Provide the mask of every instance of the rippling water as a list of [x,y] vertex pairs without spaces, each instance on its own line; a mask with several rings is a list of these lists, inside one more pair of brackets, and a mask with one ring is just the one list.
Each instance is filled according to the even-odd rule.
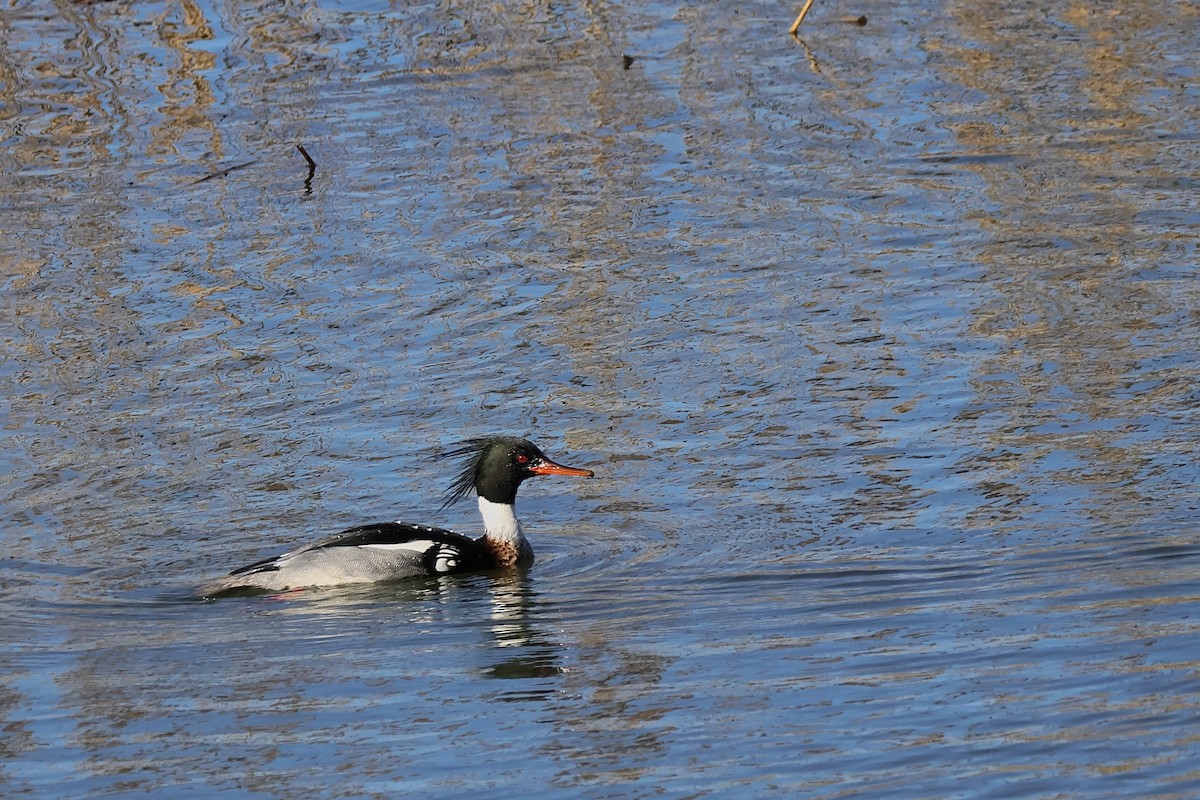
[[[434,796],[935,798],[1200,797],[1200,562],[1198,233],[1197,11],[1186,3],[1000,5],[871,2],[817,5],[795,41],[784,33],[794,9],[775,3],[603,4],[28,2],[0,11],[0,379],[4,406],[0,474],[0,793],[5,797]],[[531,435],[553,457],[597,471],[594,481],[531,481],[520,505],[539,560],[532,572],[199,603],[191,588],[234,567],[351,524],[392,518],[477,530],[471,504],[435,511],[451,470],[428,454],[463,437],[494,432]]]

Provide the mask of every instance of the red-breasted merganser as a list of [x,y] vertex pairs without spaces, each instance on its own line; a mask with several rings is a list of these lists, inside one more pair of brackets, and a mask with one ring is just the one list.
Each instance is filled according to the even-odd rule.
[[517,490],[524,480],[540,475],[594,476],[593,471],[563,466],[549,459],[538,447],[525,439],[498,436],[470,440],[443,455],[450,458],[465,457],[464,467],[447,492],[442,509],[476,491],[485,534],[476,540],[448,530],[399,522],[389,522],[358,526],[291,552],[234,570],[230,575],[200,589],[199,595],[209,597],[238,593],[282,591],[295,588],[377,582],[515,566],[528,568],[535,558],[514,511]]

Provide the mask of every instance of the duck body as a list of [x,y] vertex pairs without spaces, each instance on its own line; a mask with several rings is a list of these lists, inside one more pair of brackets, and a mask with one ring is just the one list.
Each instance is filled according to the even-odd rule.
[[199,594],[206,597],[259,592],[282,591],[295,588],[379,582],[512,567],[527,568],[535,558],[515,513],[516,490],[524,479],[538,475],[554,474],[592,477],[592,471],[557,465],[527,440],[510,437],[490,437],[469,441],[446,456],[468,456],[468,463],[449,489],[443,509],[474,490],[478,495],[479,509],[484,522],[484,535],[475,539],[446,529],[402,522],[387,522],[361,525],[280,555],[247,565],[200,589]]

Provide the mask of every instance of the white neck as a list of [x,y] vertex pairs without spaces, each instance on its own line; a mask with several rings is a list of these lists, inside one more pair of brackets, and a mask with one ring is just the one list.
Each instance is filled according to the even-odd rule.
[[485,535],[499,541],[518,542],[524,538],[520,523],[515,515],[514,505],[491,502],[480,496],[478,500],[478,506],[484,522]]

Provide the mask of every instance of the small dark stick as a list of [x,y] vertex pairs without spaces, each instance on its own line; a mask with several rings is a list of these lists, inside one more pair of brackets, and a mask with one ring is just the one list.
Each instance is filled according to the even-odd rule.
[[231,166],[219,171],[210,174],[191,182],[189,185],[194,185],[208,181],[219,177],[223,177],[236,170],[242,169],[257,163],[257,160],[254,160]]
[[297,144],[296,147],[308,164],[310,171],[316,172],[316,163],[309,154],[302,144]]
[[308,172],[304,182],[305,192],[306,195],[311,195],[312,191],[312,181],[316,171],[316,163],[309,154],[302,144],[297,143],[296,147],[308,164]]
[[795,20],[789,29],[789,34],[795,36],[798,30],[810,9],[813,4],[814,0],[805,0],[804,4]]

